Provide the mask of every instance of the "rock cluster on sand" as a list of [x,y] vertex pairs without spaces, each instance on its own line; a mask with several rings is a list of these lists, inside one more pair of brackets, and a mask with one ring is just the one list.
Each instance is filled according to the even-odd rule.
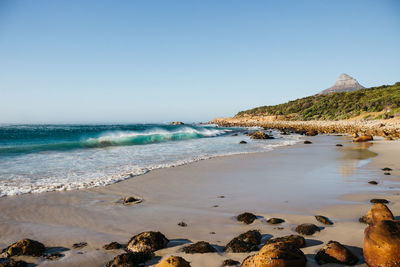
[[306,235],[313,235],[315,232],[320,231],[320,228],[314,224],[306,223],[304,224],[298,225],[295,229],[295,231],[301,234]]
[[288,244],[282,243],[273,243],[264,245],[258,253],[252,256],[247,257],[242,263],[242,267],[274,267],[287,266],[306,267],[306,258],[304,254],[301,250],[294,246]]
[[227,244],[225,248],[225,252],[240,253],[249,252],[258,250],[258,246],[261,242],[261,240],[262,236],[258,230],[251,230],[238,236],[234,238]]
[[250,138],[253,139],[273,139],[275,138],[261,131],[257,131],[255,132],[251,134],[250,133]]
[[265,244],[270,244],[283,243],[294,246],[298,248],[304,248],[306,244],[305,238],[299,235],[289,235],[287,236],[279,237],[267,240]]
[[150,254],[145,253],[141,252],[135,252],[133,253],[124,253],[117,256],[106,265],[106,267],[137,267],[141,264],[145,263],[146,261],[150,259]]
[[199,242],[192,244],[183,248],[183,252],[190,254],[201,253],[211,253],[216,252],[216,249],[211,245],[207,242],[203,241],[199,241]]
[[237,216],[237,220],[246,224],[249,224],[253,223],[256,218],[257,218],[256,215],[253,214],[248,212],[244,212],[246,213],[243,213]]
[[34,256],[39,257],[44,255],[45,251],[45,246],[41,243],[37,241],[29,239],[23,239],[11,245],[2,251],[6,253],[8,257],[24,255],[29,256]]
[[150,254],[155,251],[166,247],[169,242],[169,241],[162,233],[158,232],[151,231],[149,232],[143,232],[131,238],[131,239],[128,243],[126,249],[131,252],[144,252]]
[[181,257],[177,256],[171,256],[159,262],[156,266],[157,267],[189,267],[191,266],[190,263]]
[[323,264],[332,263],[348,265],[354,265],[357,263],[359,259],[348,249],[337,241],[329,241],[323,248],[319,250],[315,256],[315,259],[319,265]]

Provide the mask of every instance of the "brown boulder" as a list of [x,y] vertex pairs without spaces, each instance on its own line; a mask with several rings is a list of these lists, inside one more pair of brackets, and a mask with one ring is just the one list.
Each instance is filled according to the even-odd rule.
[[280,218],[271,218],[267,220],[267,223],[272,224],[279,224],[284,222],[286,221]]
[[317,221],[318,221],[324,224],[329,225],[333,225],[333,222],[328,218],[324,216],[320,215],[316,215],[315,217]]
[[367,213],[367,214],[360,219],[360,221],[368,224],[372,224],[383,220],[393,220],[394,218],[392,213],[388,207],[384,204],[380,203],[376,203]]
[[265,244],[282,243],[288,244],[294,246],[295,246],[298,248],[304,248],[306,244],[305,238],[299,235],[289,235],[287,236],[279,237],[267,240]]
[[314,130],[309,130],[311,131],[308,131],[304,134],[307,136],[314,136],[318,135],[318,132]]
[[253,214],[248,212],[244,212],[246,213],[243,213],[237,216],[237,220],[246,223],[244,224],[249,224],[253,223],[253,221],[257,218],[256,215]]
[[41,243],[37,241],[29,239],[23,239],[13,244],[6,248],[3,252],[7,252],[6,253],[8,257],[15,256],[25,255],[30,256],[35,256],[39,257],[44,255],[45,250],[45,246]]
[[122,247],[121,244],[120,244],[117,242],[112,242],[110,243],[105,245],[102,247],[106,250],[111,250],[120,249]]
[[240,253],[249,252],[253,251],[258,250],[258,246],[261,242],[262,237],[259,231],[257,230],[251,230],[238,236],[234,238],[227,244],[225,248],[225,252]]
[[315,256],[315,259],[319,265],[323,264],[332,263],[350,265],[355,265],[358,261],[359,259],[348,249],[338,242],[334,241],[329,241],[323,248],[319,250]]
[[200,242],[195,243],[183,248],[183,252],[190,254],[201,253],[211,253],[216,252],[216,249],[211,245],[207,242],[203,241],[198,241]]
[[221,266],[223,267],[226,266],[236,266],[240,265],[240,262],[230,259],[228,259],[224,261]]
[[128,243],[126,249],[131,252],[144,252],[149,254],[157,250],[165,248],[169,242],[169,241],[162,233],[158,232],[148,231],[150,232],[143,232],[131,238],[131,239]]
[[150,255],[146,253],[140,252],[136,252],[132,253],[124,253],[117,256],[114,259],[107,263],[106,267],[137,267],[142,266],[139,264],[142,264],[146,262],[146,261],[150,259]]
[[314,224],[306,223],[304,224],[298,225],[295,229],[295,231],[301,234],[307,235],[311,235],[318,231],[319,233],[320,229],[320,228]]
[[369,135],[362,135],[364,136],[357,137],[353,139],[353,142],[364,142],[371,141],[373,140],[373,136]]
[[391,220],[383,220],[376,223],[367,227],[364,232],[364,236],[363,251],[365,261],[370,267],[387,266],[400,266],[400,222]]
[[24,261],[20,260],[16,261],[12,259],[2,262],[0,262],[0,267],[28,267],[28,263],[27,263]]
[[187,262],[184,258],[177,256],[171,256],[159,262],[156,266],[157,267],[189,267],[191,266],[189,262]]
[[242,267],[306,267],[306,258],[303,252],[299,249],[297,247],[286,244],[280,243],[275,243],[273,244],[268,244],[262,247],[260,251],[256,254],[245,259],[242,264]]

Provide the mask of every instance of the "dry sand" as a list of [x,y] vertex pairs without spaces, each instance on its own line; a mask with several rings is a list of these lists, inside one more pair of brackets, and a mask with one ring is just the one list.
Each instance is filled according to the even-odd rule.
[[[376,197],[388,198],[391,202],[389,206],[395,215],[400,215],[399,179],[400,175],[400,142],[379,140],[370,145],[351,143],[349,138],[334,136],[306,137],[312,141],[311,145],[299,144],[277,149],[271,152],[221,157],[177,167],[157,170],[113,185],[86,190],[62,192],[51,192],[34,195],[30,194],[0,199],[0,247],[4,247],[22,238],[31,238],[42,242],[53,251],[61,251],[65,256],[57,261],[29,258],[24,258],[41,266],[102,266],[123,250],[105,251],[101,246],[112,241],[125,243],[134,235],[146,230],[162,231],[171,241],[168,248],[156,252],[156,257],[149,265],[156,263],[162,257],[169,255],[179,255],[190,261],[192,266],[220,266],[223,260],[230,258],[241,261],[251,253],[222,253],[223,246],[240,233],[253,229],[260,229],[264,239],[291,234],[295,234],[294,229],[298,224],[309,222],[322,226],[313,216],[319,214],[327,216],[334,221],[334,226],[327,226],[320,232],[306,238],[308,246],[302,250],[308,257],[308,266],[316,266],[313,258],[317,250],[327,241],[335,240],[349,246],[357,256],[362,256],[363,231],[366,226],[358,222],[358,218],[366,213],[370,207],[369,199]],[[190,255],[179,252],[184,244],[204,240],[218,247],[219,253],[198,254]],[[236,221],[235,216],[247,210],[259,216],[252,225],[245,225]],[[117,201],[126,196],[138,196],[144,199],[141,204],[124,206]],[[279,216],[287,221],[278,227],[267,224],[265,219]],[[86,241],[89,245],[81,249],[73,249],[71,244]],[[390,167],[394,170],[390,176],[383,175],[382,167]],[[176,224],[181,221],[187,222],[188,227],[181,227]],[[378,185],[367,184],[371,180],[379,181]],[[344,147],[336,147],[335,143],[342,143]]]

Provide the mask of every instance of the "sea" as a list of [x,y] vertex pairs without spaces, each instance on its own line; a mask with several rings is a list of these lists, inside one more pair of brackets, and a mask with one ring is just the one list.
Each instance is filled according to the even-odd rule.
[[[49,191],[59,191],[88,188],[107,185],[127,179],[131,179],[155,169],[172,167],[221,156],[247,153],[266,152],[281,146],[292,145],[299,141],[299,137],[295,135],[281,135],[274,131],[270,132],[276,139],[260,140],[252,140],[245,134],[249,131],[253,131],[257,128],[228,128],[209,125],[127,124],[107,125],[0,125],[0,197],[29,193],[39,193]],[[248,144],[239,144],[243,139]]]

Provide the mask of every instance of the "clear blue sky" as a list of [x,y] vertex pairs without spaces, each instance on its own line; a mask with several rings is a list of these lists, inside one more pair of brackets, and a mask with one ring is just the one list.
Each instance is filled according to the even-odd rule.
[[49,0],[36,1],[0,0],[0,123],[124,122],[206,121],[218,116],[231,116],[241,110],[263,105],[275,104],[313,94],[332,85],[341,73],[347,73],[367,87],[393,83],[400,80],[400,0],[275,1],[211,0],[191,1],[185,0],[107,1]]

